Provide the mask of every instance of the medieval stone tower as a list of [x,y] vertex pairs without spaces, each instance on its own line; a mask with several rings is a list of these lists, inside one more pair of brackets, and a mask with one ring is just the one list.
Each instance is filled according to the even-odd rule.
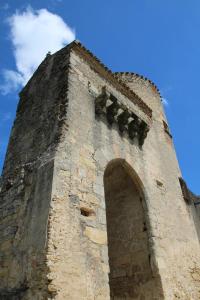
[[151,300],[168,299],[195,300],[200,299],[200,248],[198,236],[199,218],[190,193],[182,180],[171,136],[163,110],[159,93],[155,85],[149,80],[133,73],[111,73],[95,56],[76,41],[54,54],[47,56],[21,93],[16,118],[11,135],[3,171],[1,187],[0,234],[0,299],[37,300],[55,299],[60,300]]

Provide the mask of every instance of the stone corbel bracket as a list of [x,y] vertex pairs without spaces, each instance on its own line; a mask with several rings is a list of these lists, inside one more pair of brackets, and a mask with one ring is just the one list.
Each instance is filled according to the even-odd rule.
[[117,122],[119,130],[121,134],[127,132],[130,139],[134,141],[135,137],[138,141],[138,145],[142,147],[147,136],[149,129],[149,125],[123,104],[119,102],[117,98],[107,91],[104,85],[101,92],[95,99],[95,113],[98,117],[102,115],[106,116],[107,122],[111,125]]

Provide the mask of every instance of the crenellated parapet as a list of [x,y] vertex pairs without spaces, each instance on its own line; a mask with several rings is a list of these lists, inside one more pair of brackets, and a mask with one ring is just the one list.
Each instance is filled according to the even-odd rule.
[[127,132],[130,139],[132,140],[137,139],[139,146],[143,145],[148,133],[149,129],[148,124],[127,107],[123,104],[112,94],[107,91],[104,85],[100,94],[96,97],[95,102],[95,112],[97,116],[105,115],[109,125],[116,123],[121,134]]

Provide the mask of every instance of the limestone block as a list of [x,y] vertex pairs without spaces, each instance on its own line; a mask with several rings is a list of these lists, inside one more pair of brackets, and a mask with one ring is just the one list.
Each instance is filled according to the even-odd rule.
[[90,227],[86,227],[84,231],[84,235],[88,237],[89,239],[95,243],[103,245],[106,245],[107,243],[107,235],[106,231],[101,230],[94,228]]

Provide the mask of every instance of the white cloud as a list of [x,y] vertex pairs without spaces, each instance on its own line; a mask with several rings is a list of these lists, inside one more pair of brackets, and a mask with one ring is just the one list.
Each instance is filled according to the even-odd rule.
[[23,75],[16,71],[10,70],[3,70],[4,82],[4,84],[0,85],[0,92],[4,95],[8,94],[8,93],[17,89],[18,87],[19,86],[24,84],[24,80]]
[[1,120],[2,122],[6,122],[10,120],[12,116],[11,113],[12,112],[4,112],[6,113],[2,114]]
[[4,94],[6,94],[20,86],[25,84],[38,66],[45,57],[49,50],[52,54],[75,39],[75,35],[74,30],[69,27],[63,20],[61,17],[48,11],[47,9],[42,9],[35,11],[31,8],[27,8],[24,12],[17,12],[8,19],[8,23],[11,31],[11,39],[14,49],[14,54],[16,65],[16,71],[12,70],[4,70],[5,83],[0,86],[0,91]]
[[168,106],[169,104],[168,100],[167,99],[162,97],[161,100],[162,98],[162,102],[164,106]]
[[[169,106],[170,104],[168,100],[168,98],[171,98],[170,92],[174,89],[173,88],[171,85],[169,85],[165,87],[160,90],[161,95],[161,99],[164,106]],[[166,97],[167,94],[167,99]]]
[[0,5],[0,9],[6,11],[10,8],[10,7],[8,3],[3,3],[5,4]]

